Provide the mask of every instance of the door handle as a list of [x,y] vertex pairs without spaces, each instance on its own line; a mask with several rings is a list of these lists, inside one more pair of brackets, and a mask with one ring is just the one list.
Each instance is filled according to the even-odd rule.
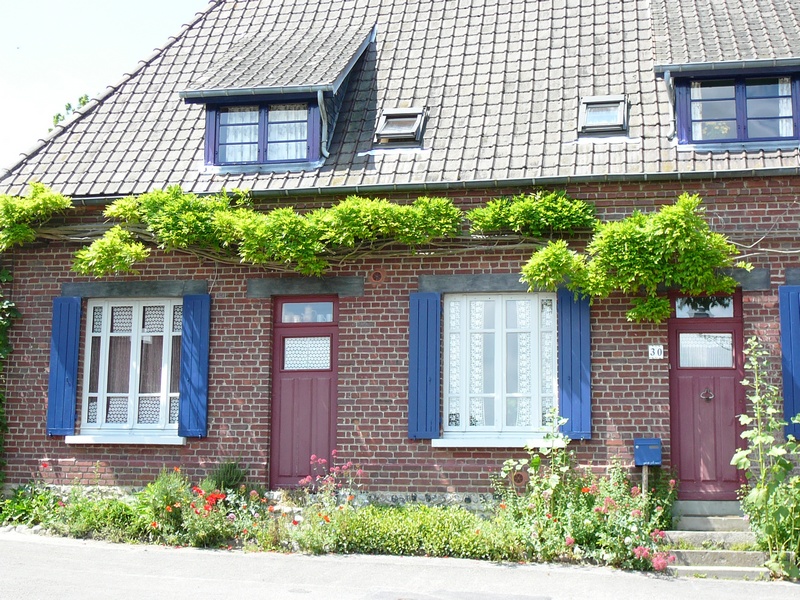
[[705,400],[708,401],[712,400],[714,398],[714,394],[710,388],[706,388],[703,392],[700,393],[700,397]]

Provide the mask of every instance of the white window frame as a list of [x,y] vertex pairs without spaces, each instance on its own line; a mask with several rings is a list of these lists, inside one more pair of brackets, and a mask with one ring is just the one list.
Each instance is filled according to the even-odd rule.
[[[579,132],[584,133],[604,133],[611,132],[622,133],[627,131],[627,101],[625,95],[609,95],[605,96],[591,96],[581,98],[579,110]],[[594,108],[612,108],[616,110],[616,115],[613,121],[593,125],[588,123],[588,113]]]
[[[173,324],[174,308],[183,305],[182,298],[159,298],[131,299],[116,298],[112,299],[92,299],[88,301],[85,324],[81,424],[80,435],[66,437],[67,443],[79,444],[92,443],[132,443],[183,444],[186,440],[178,436],[178,421],[170,422],[170,402],[179,402],[179,392],[170,392],[171,365],[173,345],[181,343],[182,323]],[[120,336],[130,336],[131,348],[128,393],[108,393],[106,389],[108,378],[109,340],[118,335],[111,332],[111,314],[114,307],[132,307],[133,312],[131,332],[120,332]],[[163,335],[163,344],[161,360],[161,380],[159,393],[139,393],[142,341],[148,335]],[[137,423],[138,401],[141,396],[158,396],[160,403],[159,421],[155,423]],[[106,408],[108,395],[113,396],[128,396],[127,423],[106,423]],[[144,308],[150,306],[163,306],[165,317],[162,332],[145,332],[142,321]],[[100,338],[99,353],[98,386],[97,392],[90,392],[92,353],[92,340]],[[103,312],[102,324],[100,333],[93,331],[93,319],[95,308],[101,308]],[[92,399],[96,400],[96,422],[88,422],[89,406]]]
[[[528,445],[542,445],[543,439],[550,427],[545,421],[543,401],[554,407],[558,404],[557,342],[557,296],[553,293],[493,293],[489,294],[444,294],[443,381],[442,405],[443,409],[443,438],[432,440],[434,446],[522,447]],[[469,329],[469,305],[474,300],[495,301],[494,378],[494,424],[487,426],[469,425],[469,380],[472,370],[469,360],[470,333],[480,333],[478,329]],[[508,393],[505,372],[507,360],[507,336],[511,333],[526,333],[530,335],[530,395],[533,406],[530,426],[510,426],[505,423],[508,398],[522,395]],[[529,327],[512,329],[505,326],[508,301],[527,301],[531,306]],[[458,423],[450,422],[451,402],[460,403],[460,418]],[[547,324],[542,321],[542,302],[549,306]],[[458,303],[459,315],[453,314],[452,303]],[[451,340],[451,334],[456,334],[458,349]]]
[[[427,111],[425,107],[413,107],[409,108],[386,108],[381,112],[374,137],[374,144],[381,146],[400,144],[419,144],[421,140],[423,127]],[[412,124],[404,128],[390,130],[392,123],[401,120],[415,119]]]

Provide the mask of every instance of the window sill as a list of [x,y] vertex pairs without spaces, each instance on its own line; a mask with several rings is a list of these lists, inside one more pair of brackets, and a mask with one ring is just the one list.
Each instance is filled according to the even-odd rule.
[[431,440],[432,447],[453,448],[519,448],[532,447],[537,448],[559,446],[563,445],[559,440],[545,439],[542,437],[532,437],[535,433],[530,436],[474,437],[466,436],[437,438]]
[[704,144],[700,143],[678,143],[677,148],[678,152],[690,152],[704,154],[743,151],[764,151],[787,150],[797,150],[799,145],[798,139],[788,139],[784,141],[744,142],[717,142]]
[[233,165],[204,165],[199,168],[200,172],[204,174],[241,174],[264,173],[276,173],[297,172],[315,170],[323,166],[325,160],[319,160],[312,162],[307,161],[299,162],[271,163],[256,163]]
[[65,443],[73,445],[103,444],[106,445],[186,445],[186,437],[160,435],[102,434],[84,434],[82,435],[71,435],[65,436]]

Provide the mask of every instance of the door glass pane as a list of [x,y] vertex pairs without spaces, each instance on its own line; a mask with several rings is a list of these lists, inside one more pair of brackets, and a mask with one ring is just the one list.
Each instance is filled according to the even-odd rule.
[[733,346],[731,333],[679,333],[679,366],[685,368],[733,368]]
[[282,307],[281,319],[281,323],[325,322],[333,322],[333,302],[306,302],[304,303],[284,303]]
[[676,318],[713,318],[734,317],[732,296],[709,296],[707,297],[684,297],[676,299]]
[[284,342],[284,370],[328,370],[331,366],[331,337],[308,337],[286,338]]

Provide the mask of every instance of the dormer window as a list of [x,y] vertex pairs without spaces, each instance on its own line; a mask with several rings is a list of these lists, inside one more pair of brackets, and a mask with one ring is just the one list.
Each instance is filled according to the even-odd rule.
[[424,108],[392,108],[383,110],[379,119],[374,139],[375,144],[381,146],[406,145],[419,145],[422,139],[422,134],[426,112]]
[[797,95],[797,82],[788,76],[779,77],[757,78],[733,77],[721,79],[677,82],[676,89],[680,142],[697,144],[789,140],[798,138],[796,116],[793,105]]
[[209,107],[209,119],[213,120],[213,127],[208,129],[216,133],[208,141],[206,163],[216,165],[237,165],[305,162],[317,159],[319,141],[311,134],[315,129],[312,114],[318,120],[316,106],[308,103],[276,103],[251,105]]
[[607,96],[593,96],[581,98],[579,112],[579,133],[624,133],[627,129],[627,104],[625,95],[611,95]]

